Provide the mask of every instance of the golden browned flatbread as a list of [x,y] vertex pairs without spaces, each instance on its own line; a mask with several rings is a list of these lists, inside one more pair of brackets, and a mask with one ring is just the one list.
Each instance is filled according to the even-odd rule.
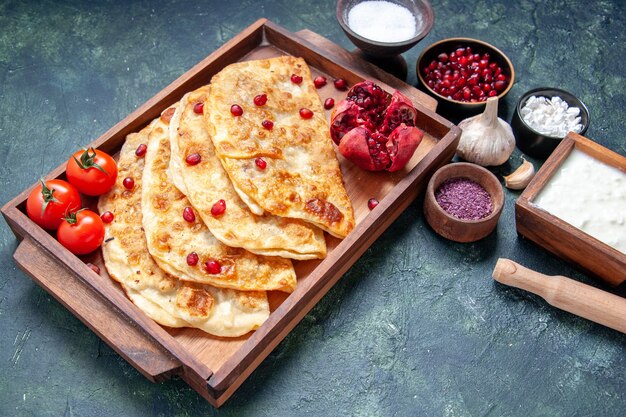
[[[240,248],[233,248],[225,245],[215,238],[191,206],[188,199],[174,185],[167,171],[170,160],[169,124],[159,119],[154,126],[149,136],[142,182],[142,202],[143,224],[149,252],[162,269],[183,280],[209,284],[215,286],[240,290],[277,290],[291,292],[296,288],[296,277],[291,260],[277,257],[259,256]],[[196,265],[188,265],[187,258],[190,253],[195,253],[198,259]],[[211,271],[205,267],[205,262],[213,262],[219,272]],[[183,216],[187,209],[187,221]]]
[[[260,208],[274,215],[305,220],[338,237],[345,237],[353,228],[355,223],[352,206],[344,186],[340,169],[332,144],[323,108],[314,86],[308,66],[303,59],[288,56],[269,59],[236,63],[226,67],[213,77],[209,94],[203,106],[209,134],[224,168],[238,192],[246,196],[244,199],[254,211]],[[267,94],[267,104],[260,106],[253,104],[254,96]],[[237,117],[230,112],[233,103],[243,107],[243,114]],[[313,117],[305,120],[298,111],[303,108],[313,111]],[[258,169],[255,163],[256,158],[262,158],[267,164],[265,169]],[[304,79],[299,85],[291,81],[291,74],[299,75]],[[273,121],[273,129],[267,129],[261,125],[264,120]]]
[[[135,155],[135,151],[140,144],[147,144],[150,131],[157,122],[155,121],[138,133],[130,134],[122,148],[118,164],[119,173],[117,182],[110,192],[100,197],[98,205],[99,212],[111,211],[115,216],[113,222],[105,225],[105,242],[102,249],[106,268],[110,276],[119,282],[130,299],[151,318],[163,325],[173,327],[196,327],[213,335],[233,337],[242,335],[260,326],[269,317],[269,306],[265,292],[257,291],[247,292],[216,288],[211,286],[183,282],[161,270],[149,254],[142,226],[141,196],[142,192],[142,173],[144,166],[144,159]],[[127,177],[133,178],[135,184],[133,189],[127,191],[122,182]]]
[[[170,136],[172,155],[169,168],[174,184],[186,194],[191,204],[215,237],[228,246],[243,248],[258,255],[277,256],[301,260],[306,259],[323,258],[326,254],[326,245],[322,230],[301,220],[275,216],[268,214],[261,216],[253,214],[237,193],[214,151],[214,147],[209,137],[202,114],[194,113],[194,106],[198,103],[203,103],[210,89],[206,86],[184,96],[170,124]],[[222,214],[215,217],[211,212],[212,206],[219,200],[225,200],[226,211]],[[190,165],[185,161],[187,156],[198,153],[202,161],[196,165]]]

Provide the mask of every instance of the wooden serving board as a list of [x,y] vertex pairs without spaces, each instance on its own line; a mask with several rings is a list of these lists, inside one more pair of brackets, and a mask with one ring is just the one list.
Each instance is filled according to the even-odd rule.
[[[327,236],[328,256],[323,260],[294,262],[298,280],[298,287],[293,294],[270,293],[271,313],[269,319],[257,330],[243,337],[231,339],[214,337],[196,329],[171,329],[160,326],[146,316],[127,299],[118,285],[107,276],[100,251],[80,259],[61,246],[52,235],[35,225],[25,214],[25,202],[34,185],[20,194],[2,208],[3,215],[17,237],[22,240],[13,257],[19,266],[151,381],[160,381],[175,375],[179,376],[216,407],[224,403],[245,379],[414,199],[423,188],[434,171],[451,160],[459,139],[460,129],[434,113],[436,102],[421,92],[352,55],[333,43],[309,31],[302,32],[300,37],[262,18],[199,63],[131,114],[89,145],[113,154],[118,152],[127,134],[138,131],[186,93],[208,83],[212,76],[228,64],[239,61],[289,54],[303,57],[309,65],[314,77],[321,74],[333,79],[344,78],[351,85],[369,78],[388,91],[399,90],[412,99],[418,111],[418,126],[425,131],[424,139],[405,170],[395,173],[375,173],[362,171],[339,156],[345,184],[355,210],[356,227],[344,241]],[[330,84],[318,91],[322,99],[333,96],[337,102],[346,94],[338,91]],[[64,168],[62,164],[45,178],[64,177]],[[381,202],[371,213],[366,201],[373,196]],[[84,263],[90,262],[102,267],[99,276]]]
[[626,173],[626,158],[578,134],[570,132],[562,141],[537,173],[529,185],[517,200],[515,206],[516,226],[518,233],[528,238],[556,255],[573,263],[592,275],[601,279],[611,286],[616,287],[626,281],[626,254],[596,239],[584,232],[533,204],[533,201],[557,171],[573,149],[577,149],[600,161],[617,168]]

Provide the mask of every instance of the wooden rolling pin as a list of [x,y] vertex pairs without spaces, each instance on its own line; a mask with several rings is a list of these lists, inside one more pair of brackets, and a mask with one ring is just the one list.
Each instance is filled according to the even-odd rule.
[[503,284],[526,290],[542,297],[550,304],[561,309],[624,333],[626,333],[626,299],[618,296],[563,276],[548,276],[529,269],[508,259],[501,258],[497,261],[492,275],[495,280]]

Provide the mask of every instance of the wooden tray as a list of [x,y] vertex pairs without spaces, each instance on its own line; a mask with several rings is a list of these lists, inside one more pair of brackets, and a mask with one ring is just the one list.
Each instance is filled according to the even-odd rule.
[[626,172],[626,158],[580,135],[570,132],[551,155],[516,202],[515,207],[516,226],[518,233],[530,239],[539,245],[560,257],[572,262],[591,274],[601,279],[610,285],[615,287],[626,281],[626,254],[592,237],[586,233],[533,204],[533,201],[570,153],[574,148],[586,153],[596,159]]
[[[289,54],[303,57],[311,67],[313,75],[324,74],[331,79],[343,77],[352,85],[364,79],[373,79],[388,91],[399,89],[413,100],[418,111],[418,126],[427,133],[406,170],[394,174],[363,172],[344,160],[340,160],[346,186],[354,207],[357,224],[353,232],[343,241],[328,236],[329,254],[325,260],[294,262],[298,279],[297,291],[288,296],[275,293],[270,294],[271,312],[269,319],[257,330],[243,337],[231,339],[213,337],[195,329],[172,329],[161,327],[138,310],[125,296],[117,284],[107,276],[100,252],[79,259],[60,245],[54,237],[33,223],[25,214],[25,200],[34,186],[24,191],[2,208],[3,215],[17,237],[22,240],[14,255],[17,264],[39,284],[56,298],[131,364],[150,380],[159,381],[177,374],[212,404],[217,407],[224,403],[244,380],[411,202],[418,194],[436,169],[450,161],[458,144],[460,129],[434,113],[435,101],[408,85],[356,58],[324,38],[307,31],[301,37],[289,32],[262,18],[206,58],[92,143],[96,147],[113,154],[118,152],[127,134],[138,131],[186,93],[208,83],[212,76],[231,62]],[[322,98],[333,95],[337,101],[345,94],[337,91],[331,83],[319,91]],[[371,213],[367,207],[367,200],[372,197],[380,199],[380,205]],[[64,177],[64,166],[59,166],[45,178]],[[102,267],[100,276],[84,264],[88,261]]]

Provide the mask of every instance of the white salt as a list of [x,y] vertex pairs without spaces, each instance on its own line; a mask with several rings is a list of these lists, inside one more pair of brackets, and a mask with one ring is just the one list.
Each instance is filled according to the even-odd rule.
[[354,32],[363,37],[374,41],[391,43],[405,41],[417,35],[418,27],[422,25],[421,16],[415,17],[410,10],[403,6],[387,1],[377,1],[364,1],[352,7],[348,13],[348,25]]
[[580,133],[582,129],[580,110],[578,107],[570,107],[561,97],[555,96],[550,99],[542,96],[531,96],[524,104],[520,111],[523,119],[531,128],[540,133],[551,137],[562,138],[570,131]]

